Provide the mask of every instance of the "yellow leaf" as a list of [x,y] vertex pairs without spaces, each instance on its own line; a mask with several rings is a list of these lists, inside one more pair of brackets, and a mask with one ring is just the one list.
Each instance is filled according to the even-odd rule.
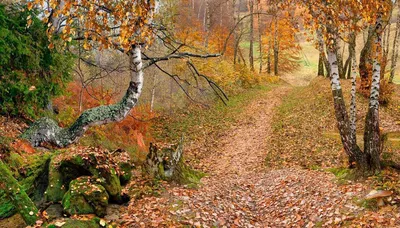
[[27,6],[28,10],[30,10],[34,7],[33,6],[32,2],[28,2]]

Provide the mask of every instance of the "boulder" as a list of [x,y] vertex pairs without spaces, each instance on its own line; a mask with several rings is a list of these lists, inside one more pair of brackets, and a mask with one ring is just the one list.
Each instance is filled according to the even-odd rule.
[[66,213],[71,215],[80,214],[95,214],[100,217],[104,217],[106,214],[107,205],[108,207],[109,196],[106,190],[103,186],[105,182],[103,179],[96,178],[94,177],[84,176],[76,179],[70,182],[69,188],[68,192],[64,196],[62,202],[64,209]]
[[16,213],[16,209],[11,200],[7,195],[4,190],[0,189],[0,220],[7,218],[15,214]]
[[72,148],[55,157],[51,162],[49,172],[49,183],[45,195],[46,197],[46,201],[57,202],[61,201],[68,188],[71,181],[82,176],[92,176],[96,178],[104,179],[104,183],[102,185],[106,190],[112,202],[122,203],[121,190],[121,180],[125,183],[127,183],[131,177],[132,164],[130,165],[129,155],[125,152],[111,153],[107,151],[101,151],[96,148]]
[[[98,225],[100,224],[94,220],[78,220],[68,219],[63,223],[62,228],[98,228],[102,226]],[[53,226],[56,227],[58,226]]]

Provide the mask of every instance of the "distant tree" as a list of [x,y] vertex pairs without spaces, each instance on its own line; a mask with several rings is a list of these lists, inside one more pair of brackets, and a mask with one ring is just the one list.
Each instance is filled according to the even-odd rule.
[[[400,13],[399,11],[397,16],[396,23],[396,29],[395,33],[394,38],[392,49],[391,62],[390,75],[389,79],[389,83],[392,83],[395,75],[396,71],[398,56],[400,40]],[[400,1],[398,0],[397,1],[397,8],[400,9]]]
[[250,30],[249,39],[250,43],[249,50],[249,60],[250,70],[253,71],[254,71],[254,33],[254,0],[249,0],[250,18]]

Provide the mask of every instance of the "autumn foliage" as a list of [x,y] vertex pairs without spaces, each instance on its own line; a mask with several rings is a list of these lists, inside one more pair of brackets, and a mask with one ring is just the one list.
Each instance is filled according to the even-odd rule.
[[[61,25],[57,18],[63,16],[64,25],[60,37],[67,43],[75,39],[84,41],[84,47],[89,50],[94,46],[103,49],[121,47],[128,51],[133,43],[145,43],[150,44],[153,38],[152,34],[153,28],[151,24],[151,20],[155,6],[155,0],[136,0],[132,1],[104,0],[95,2],[88,0],[75,1],[41,0],[36,0],[33,2],[28,2],[28,10],[34,7],[44,9],[44,22],[49,24],[49,28],[47,32],[49,39],[56,33],[60,32],[58,30]],[[44,7],[45,5],[51,7]]]
[[300,54],[301,48],[299,44],[297,39],[296,34],[299,30],[294,27],[289,14],[285,13],[281,18],[279,18],[277,23],[269,22],[269,28],[265,32],[262,39],[263,48],[264,56],[264,62],[270,58],[270,64],[273,65],[274,63],[273,53],[274,47],[274,41],[275,35],[277,40],[279,53],[279,61],[283,64],[279,64],[280,71],[285,72],[289,72],[298,69],[300,66]]
[[[120,122],[108,124],[109,125],[95,127],[88,132],[88,134],[99,140],[106,140],[110,142],[115,142],[112,147],[137,147],[143,151],[147,150],[148,144],[151,140],[149,132],[151,125],[151,119],[155,117],[156,113],[150,111],[150,107],[147,105],[142,105],[134,108],[130,113],[129,116]],[[55,117],[63,127],[67,126],[73,122],[81,113],[81,111],[101,105],[108,105],[116,102],[119,96],[110,89],[102,89],[96,85],[83,90],[78,82],[71,82],[68,87],[66,95],[57,98],[53,101],[54,107],[59,113]],[[81,105],[80,102],[80,94],[82,93]],[[111,149],[118,149],[116,148],[108,148]]]

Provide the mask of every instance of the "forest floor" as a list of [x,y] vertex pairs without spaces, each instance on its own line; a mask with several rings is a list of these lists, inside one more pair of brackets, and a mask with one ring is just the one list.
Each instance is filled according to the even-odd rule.
[[[289,167],[277,168],[273,166],[266,166],[266,159],[271,147],[269,143],[273,136],[274,116],[278,108],[294,87],[287,85],[281,85],[262,93],[255,99],[249,102],[241,113],[239,120],[218,139],[206,155],[199,156],[199,162],[202,171],[206,172],[207,176],[203,178],[198,189],[191,189],[180,186],[164,185],[165,189],[160,196],[150,196],[131,202],[126,213],[122,215],[122,219],[127,227],[170,226],[219,227],[325,227],[339,226],[368,227],[372,225],[387,227],[400,227],[400,214],[397,207],[386,207],[380,210],[367,210],[368,202],[362,199],[371,190],[369,185],[364,182],[356,182],[348,181],[345,185],[339,184],[335,175],[324,170],[314,170],[297,165]],[[285,151],[282,155],[291,153],[293,151]],[[277,154],[277,160],[281,155]]]
[[[365,180],[355,181],[346,177],[349,171],[345,165],[346,161],[336,129],[331,95],[329,91],[329,80],[324,78],[308,79],[304,77],[298,81],[293,78],[287,82],[302,86],[298,87],[285,83],[270,84],[251,89],[242,94],[232,97],[228,106],[218,105],[210,109],[198,110],[185,110],[165,119],[157,119],[159,125],[154,131],[159,139],[171,141],[185,133],[185,161],[192,167],[207,174],[198,186],[180,185],[159,181],[150,180],[142,175],[140,168],[136,171],[133,180],[123,190],[131,195],[131,200],[127,206],[110,205],[107,211],[106,221],[119,224],[123,227],[340,227],[400,227],[400,176],[398,171],[386,169],[380,174]],[[392,104],[382,108],[380,115],[382,127],[390,133],[388,142],[382,155],[384,159],[400,163],[400,87],[396,87]],[[394,196],[388,199],[384,207],[377,207],[375,201],[366,201],[365,196],[373,189],[387,189],[394,192]],[[357,123],[361,138],[365,113],[368,100],[360,96],[358,106]],[[26,126],[22,124],[5,121],[15,132],[5,128],[1,130],[13,138]],[[350,82],[343,81],[344,91],[349,91]],[[347,92],[344,98],[349,99]]]

